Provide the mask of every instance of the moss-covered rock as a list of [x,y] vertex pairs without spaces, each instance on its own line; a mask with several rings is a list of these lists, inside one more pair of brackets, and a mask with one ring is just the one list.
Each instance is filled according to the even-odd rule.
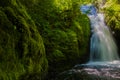
[[[32,6],[28,5],[28,2],[21,0],[22,3],[26,6],[29,13],[34,20],[43,39],[45,45],[46,51],[49,67],[49,72],[47,76],[48,80],[50,80],[50,78],[52,78],[60,72],[65,71],[63,70],[69,69],[78,63],[82,63],[88,60],[89,54],[89,43],[90,29],[90,25],[89,20],[87,16],[80,13],[79,6],[81,5],[77,4],[81,2],[72,0],[71,1],[67,0],[45,0],[34,0],[39,2],[35,3],[31,3],[32,0],[29,0],[29,4],[32,4]],[[87,58],[86,56],[87,54]]]
[[47,68],[47,61],[45,53],[45,49],[43,43],[43,41],[38,31],[36,26],[33,21],[27,13],[25,9],[21,4],[19,1],[13,0],[3,0],[5,1],[0,1],[0,80],[41,80],[45,75]]

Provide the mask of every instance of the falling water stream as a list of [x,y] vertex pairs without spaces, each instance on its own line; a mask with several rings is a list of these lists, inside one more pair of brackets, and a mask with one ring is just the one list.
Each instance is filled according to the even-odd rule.
[[120,63],[117,51],[117,47],[116,45],[113,37],[110,30],[105,23],[104,18],[104,14],[100,13],[97,13],[97,9],[92,5],[84,5],[80,7],[80,9],[83,14],[87,14],[90,20],[91,24],[91,30],[90,47],[90,60],[85,64],[79,64],[77,65],[72,69],[68,71],[63,72],[62,75],[64,74],[64,76],[62,79],[60,75],[60,77],[56,80],[120,80]]
[[91,62],[96,61],[111,61],[120,59],[118,57],[117,48],[115,42],[109,29],[106,25],[104,21],[104,15],[101,13],[99,13],[95,15],[88,15],[89,19],[90,17],[91,25],[91,31],[92,33],[90,47],[90,60]]
[[81,8],[80,8],[83,14],[87,14],[91,22],[91,31],[92,35],[90,41],[91,39],[90,43],[91,41],[90,46],[90,62],[100,61],[101,62],[106,61],[110,61],[119,60],[117,51],[117,47],[114,40],[112,35],[109,29],[105,23],[104,20],[104,15],[101,13],[97,13],[97,12],[96,8],[92,5],[83,5],[85,6],[81,6]]
[[105,23],[104,18],[104,14],[100,13],[97,13],[97,9],[92,5],[82,5],[84,6],[80,6],[82,7],[80,8],[83,14],[87,14],[90,20],[91,24],[91,32],[92,36],[91,34],[90,45],[90,57],[89,64],[92,63],[96,63],[96,62],[100,64],[100,62],[103,63],[107,62],[105,63],[112,62],[120,60],[119,59],[117,51],[117,47],[115,43],[114,39],[110,31],[110,30]]

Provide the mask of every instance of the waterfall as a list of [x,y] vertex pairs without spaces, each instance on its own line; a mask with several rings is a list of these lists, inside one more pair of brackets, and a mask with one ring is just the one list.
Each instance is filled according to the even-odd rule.
[[104,14],[100,13],[97,13],[97,9],[92,5],[84,5],[80,7],[80,9],[83,14],[87,14],[90,20],[91,24],[91,30],[90,47],[90,59],[88,63],[82,64],[78,64],[74,66],[75,67],[67,71],[62,72],[57,78],[56,80],[72,80],[70,79],[77,80],[120,80],[120,61],[118,57],[117,51],[117,47],[115,43],[114,39],[110,30],[107,26],[104,21]]
[[90,62],[101,61],[99,62],[104,61],[112,61],[120,59],[118,58],[117,47],[114,40],[109,28],[107,26],[104,21],[104,15],[101,13],[97,13],[97,9],[94,6],[90,5],[82,5],[84,6],[80,6],[82,7],[80,8],[83,14],[87,14],[90,20],[91,24],[91,32],[90,47]]

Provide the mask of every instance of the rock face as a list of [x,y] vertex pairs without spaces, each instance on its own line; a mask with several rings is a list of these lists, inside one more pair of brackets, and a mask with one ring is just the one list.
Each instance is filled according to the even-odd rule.
[[0,80],[41,80],[45,74],[47,67],[47,60],[45,54],[45,47],[44,49],[43,41],[38,31],[36,26],[33,21],[27,13],[25,9],[18,0],[2,0],[4,1],[0,1]]

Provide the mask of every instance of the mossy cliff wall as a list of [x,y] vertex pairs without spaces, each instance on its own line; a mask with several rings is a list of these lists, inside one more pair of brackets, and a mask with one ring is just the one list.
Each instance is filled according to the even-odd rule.
[[[21,2],[25,5],[27,10],[35,22],[40,33],[43,38],[44,44],[45,44],[46,52],[47,57],[49,66],[49,72],[47,77],[55,77],[56,74],[65,70],[69,69],[75,65],[75,64],[82,63],[88,60],[89,54],[89,45],[90,29],[90,25],[88,17],[85,15],[81,14],[80,9],[79,11],[80,4],[79,0],[33,0],[28,0],[28,2],[24,1],[26,0],[21,0]],[[33,5],[28,5],[31,4]],[[48,80],[50,80],[49,78]]]
[[45,47],[44,49],[43,41],[40,35],[34,22],[31,18],[26,11],[25,7],[23,7],[19,0],[1,0],[0,3],[0,80],[41,80],[45,74],[47,69],[47,61],[45,53]]
[[[82,63],[88,60],[89,54],[89,45],[90,29],[90,25],[88,17],[80,12],[79,7],[80,7],[79,0],[19,0],[4,0],[0,1],[0,80],[42,80],[45,78],[49,80],[53,78],[58,74],[63,71],[69,69],[75,65],[75,64]],[[48,68],[48,72],[47,74],[47,70]]]

